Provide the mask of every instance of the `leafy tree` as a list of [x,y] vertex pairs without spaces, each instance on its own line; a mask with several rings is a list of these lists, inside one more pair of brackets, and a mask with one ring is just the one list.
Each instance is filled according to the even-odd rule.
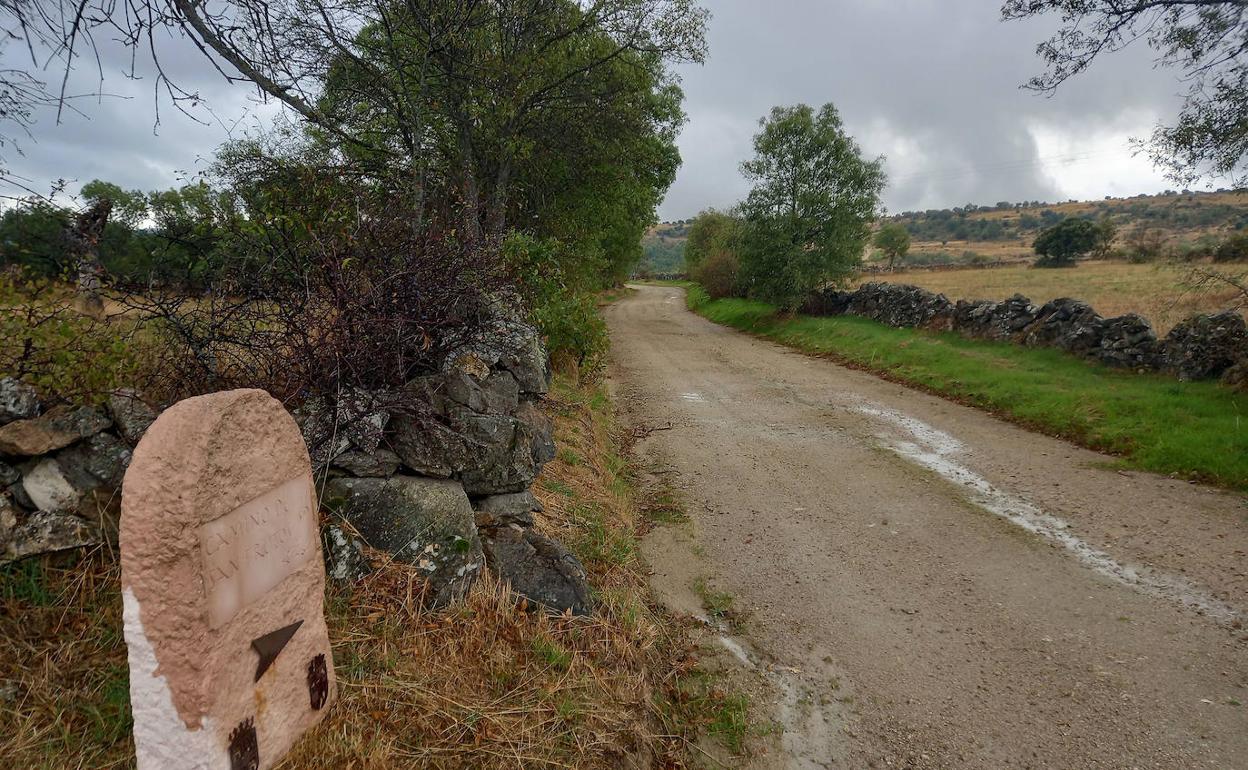
[[909,232],[903,224],[892,222],[888,222],[881,226],[874,238],[874,246],[884,252],[888,259],[888,269],[893,270],[895,262],[904,260],[909,250],[911,241]]
[[749,293],[794,310],[809,292],[827,283],[845,280],[859,264],[879,207],[879,200],[885,179],[881,159],[866,161],[854,140],[846,133],[836,107],[827,103],[818,112],[803,103],[793,107],[776,107],[760,122],[761,130],[754,138],[755,157],[742,165],[743,173],[755,183],[742,207],[744,222],[741,259],[741,277]]
[[1051,13],[1061,16],[1063,26],[1055,35],[1038,45],[1037,52],[1047,63],[1047,71],[1029,80],[1029,88],[1050,93],[1066,81],[1086,70],[1102,52],[1114,52],[1142,39],[1157,53],[1160,64],[1181,70],[1189,88],[1175,124],[1156,128],[1151,139],[1151,154],[1176,182],[1187,184],[1204,176],[1231,176],[1238,186],[1246,180],[1248,153],[1248,56],[1248,4],[1239,0],[1006,0],[1001,10],[1005,19],[1026,19]]
[[81,190],[81,195],[89,205],[105,199],[112,201],[112,209],[110,215],[110,222],[121,224],[133,229],[140,226],[146,218],[148,209],[147,194],[140,190],[126,191],[116,184],[96,179],[84,185]]
[[721,211],[712,208],[700,212],[692,222],[685,248],[685,260],[686,268],[692,271],[711,256],[722,253],[736,253],[739,248],[742,224],[739,216],[732,212]]
[[1102,259],[1108,257],[1112,248],[1113,243],[1117,235],[1118,230],[1117,226],[1108,216],[1096,222],[1097,233],[1097,241],[1095,246],[1092,251],[1093,256]]
[[1078,218],[1068,218],[1040,233],[1033,243],[1033,247],[1040,258],[1035,263],[1037,267],[1066,267],[1073,266],[1078,258],[1088,254],[1096,249],[1101,239],[1101,234],[1097,224],[1089,220]]

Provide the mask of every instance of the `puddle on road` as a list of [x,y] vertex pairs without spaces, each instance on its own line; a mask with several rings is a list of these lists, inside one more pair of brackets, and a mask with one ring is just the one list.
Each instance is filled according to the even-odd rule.
[[911,440],[895,440],[890,436],[880,435],[895,453],[938,474],[963,490],[971,502],[1033,533],[1058,543],[1086,566],[1123,584],[1148,594],[1164,598],[1198,611],[1219,622],[1228,624],[1240,618],[1240,614],[1235,608],[1208,595],[1183,578],[1125,565],[1071,533],[1067,522],[1042,510],[1023,498],[995,487],[984,478],[955,459],[963,450],[963,444],[958,439],[911,416],[875,405],[857,405],[849,410],[874,418],[901,430]]
[[697,403],[704,403],[708,401],[704,396],[696,392],[687,392],[681,394],[681,398],[685,400]]
[[834,767],[837,754],[836,727],[844,718],[826,711],[827,700],[799,675],[799,670],[771,665],[763,665],[736,639],[729,634],[724,624],[699,613],[694,613],[694,618],[713,631],[718,642],[746,668],[761,673],[780,695],[773,716],[782,726],[781,744],[785,769],[797,770],[822,770]]

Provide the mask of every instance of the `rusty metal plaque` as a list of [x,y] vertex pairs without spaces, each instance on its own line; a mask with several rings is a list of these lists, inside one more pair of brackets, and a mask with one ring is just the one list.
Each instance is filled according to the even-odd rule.
[[309,662],[307,676],[311,707],[315,710],[319,710],[325,705],[328,695],[328,677],[326,659],[324,654],[318,654]]
[[253,719],[249,717],[237,726],[231,733],[228,749],[229,753],[231,770],[259,770],[259,756],[257,735]]

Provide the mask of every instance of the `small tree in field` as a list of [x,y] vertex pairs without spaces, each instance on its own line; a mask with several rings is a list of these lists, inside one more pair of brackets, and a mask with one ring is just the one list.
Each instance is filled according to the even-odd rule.
[[1101,230],[1095,223],[1084,219],[1068,218],[1053,226],[1042,231],[1032,245],[1039,257],[1034,265],[1038,267],[1072,267],[1077,259],[1090,253],[1096,249],[1101,241]]
[[874,239],[874,246],[882,251],[888,259],[888,267],[890,271],[894,268],[894,264],[899,261],[903,262],[908,252],[911,241],[910,235],[905,226],[899,223],[885,223],[877,232]]
[[860,263],[863,249],[870,238],[870,227],[876,215],[885,178],[881,159],[866,161],[852,138],[845,131],[836,107],[827,103],[818,112],[804,104],[793,107],[776,107],[761,123],[762,129],[754,140],[755,158],[742,164],[743,173],[755,184],[741,210],[745,221],[742,243],[741,268],[745,288],[757,297],[794,310],[810,292],[830,282],[844,281]]
[[684,254],[686,270],[692,274],[707,258],[722,253],[736,253],[740,237],[741,220],[735,213],[711,208],[701,212],[691,222]]

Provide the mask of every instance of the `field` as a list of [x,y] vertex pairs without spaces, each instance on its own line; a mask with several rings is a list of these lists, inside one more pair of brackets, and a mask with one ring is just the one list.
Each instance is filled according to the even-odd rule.
[[[886,219],[904,225],[913,238],[907,262],[911,265],[1029,262],[1034,259],[1032,244],[1039,232],[1066,218],[1075,217],[1111,223],[1117,231],[1110,252],[1124,258],[1140,251],[1142,244],[1154,244],[1159,256],[1200,257],[1229,236],[1248,228],[1248,196],[1242,192],[1184,192],[1078,202],[1048,203],[1036,201],[1013,203],[1003,201],[989,206],[969,204],[955,208],[905,212]],[[867,262],[878,267],[883,256],[868,248]]]
[[1001,300],[1019,292],[1038,304],[1060,297],[1072,297],[1090,303],[1104,318],[1135,312],[1150,320],[1158,334],[1164,334],[1177,323],[1193,313],[1218,311],[1232,305],[1236,291],[1199,291],[1186,286],[1184,268],[1167,264],[1133,264],[1115,261],[1080,262],[1076,267],[1061,269],[1036,269],[1026,265],[991,268],[944,270],[910,270],[863,276],[859,282],[882,281],[915,285],[945,295],[953,300],[966,299]]

